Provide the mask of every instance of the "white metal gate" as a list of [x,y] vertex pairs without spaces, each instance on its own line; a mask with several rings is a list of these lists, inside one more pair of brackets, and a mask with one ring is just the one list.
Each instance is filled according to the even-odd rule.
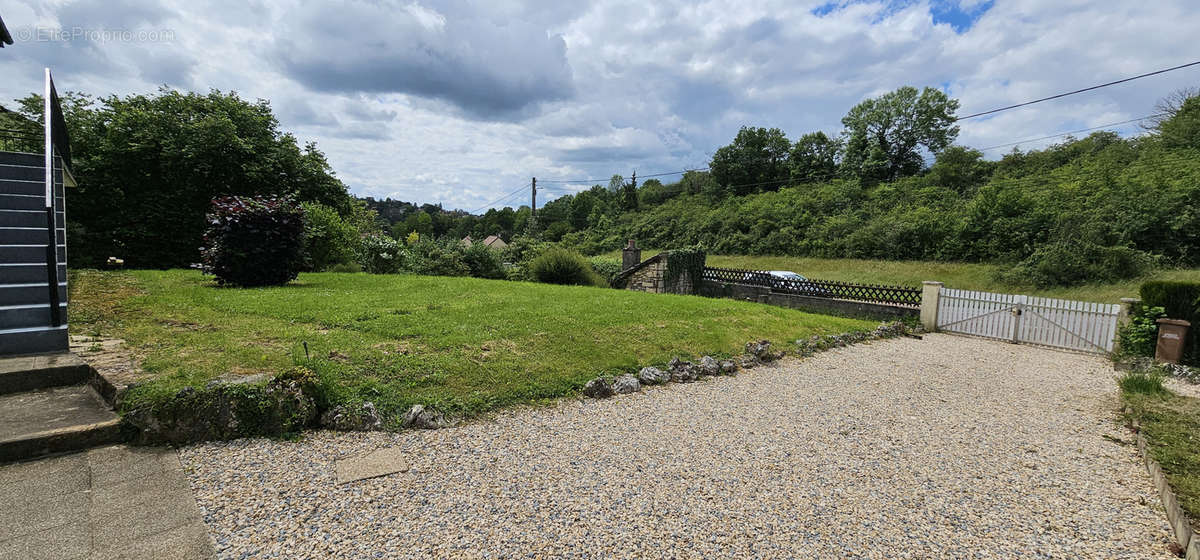
[[937,327],[941,330],[973,335],[1088,352],[1103,353],[1112,351],[1120,306],[1115,304],[1106,304],[1007,294],[941,288],[938,301]]

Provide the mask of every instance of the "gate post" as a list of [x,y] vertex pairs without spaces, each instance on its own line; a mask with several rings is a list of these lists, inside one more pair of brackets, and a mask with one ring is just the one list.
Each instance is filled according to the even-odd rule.
[[1020,325],[1025,308],[1029,297],[1025,295],[1018,295],[1015,299],[1012,311],[1013,318],[1011,336],[1011,341],[1014,345],[1020,342],[1019,337]]
[[1120,353],[1120,338],[1119,333],[1128,323],[1135,307],[1139,307],[1141,302],[1140,298],[1121,298],[1118,314],[1116,331],[1113,334],[1113,353]]
[[938,309],[941,288],[945,285],[941,282],[933,281],[923,281],[920,315],[921,322],[924,328],[928,332],[937,332]]

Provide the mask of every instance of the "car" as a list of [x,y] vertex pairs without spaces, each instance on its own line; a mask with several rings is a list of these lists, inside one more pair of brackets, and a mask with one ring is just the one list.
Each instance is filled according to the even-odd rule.
[[777,270],[765,271],[771,278],[771,286],[773,290],[781,291],[816,297],[833,297],[833,293],[828,290],[813,283],[807,278],[793,271]]

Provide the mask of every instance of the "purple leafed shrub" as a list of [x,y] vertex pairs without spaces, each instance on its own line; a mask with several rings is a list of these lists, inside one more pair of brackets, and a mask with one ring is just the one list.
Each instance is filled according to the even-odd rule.
[[246,197],[233,196],[214,199],[208,216],[202,251],[204,272],[215,275],[219,283],[250,287],[255,286],[282,285],[296,278],[303,265],[304,235],[305,222],[303,208],[289,197]]

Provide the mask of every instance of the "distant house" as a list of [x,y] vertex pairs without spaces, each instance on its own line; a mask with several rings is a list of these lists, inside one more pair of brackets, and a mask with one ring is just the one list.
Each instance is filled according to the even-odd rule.
[[465,247],[469,247],[472,246],[473,242],[472,238],[469,235],[465,237],[459,243]]
[[507,243],[506,243],[498,236],[493,235],[487,237],[483,242],[484,245],[492,249],[498,250],[502,250],[507,247]]

